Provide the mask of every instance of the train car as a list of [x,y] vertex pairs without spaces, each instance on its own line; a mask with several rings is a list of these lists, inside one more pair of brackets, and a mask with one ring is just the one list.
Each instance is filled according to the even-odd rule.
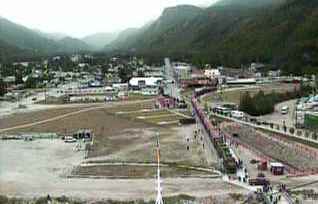
[[229,174],[235,174],[237,169],[238,165],[232,155],[229,148],[225,143],[223,140],[223,137],[219,136],[218,134],[214,135],[213,134],[212,126],[210,121],[206,117],[204,113],[200,107],[199,109],[198,103],[197,105],[198,101],[197,97],[199,97],[205,94],[216,90],[216,87],[206,87],[204,88],[196,89],[191,100],[194,112],[195,113],[207,132],[217,152],[218,156],[222,159],[223,163],[224,171]]

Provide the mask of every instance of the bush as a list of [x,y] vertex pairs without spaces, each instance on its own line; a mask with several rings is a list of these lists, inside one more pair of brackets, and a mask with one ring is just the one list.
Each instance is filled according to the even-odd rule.
[[296,136],[302,136],[302,131],[301,130],[297,130],[296,134],[298,135]]
[[310,132],[306,131],[305,133],[305,137],[308,138],[309,138],[310,134]]

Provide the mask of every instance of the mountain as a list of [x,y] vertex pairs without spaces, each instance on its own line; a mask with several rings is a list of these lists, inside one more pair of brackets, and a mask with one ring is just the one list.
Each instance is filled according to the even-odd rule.
[[87,51],[92,50],[92,47],[90,46],[86,43],[78,39],[69,37],[66,37],[58,41],[57,42],[61,48],[62,50],[59,51],[64,52],[69,52],[71,53],[81,51]]
[[49,52],[49,51],[59,49],[59,47],[54,41],[41,36],[37,33],[32,30],[20,25],[14,23],[4,18],[0,18],[0,40],[12,46],[19,47],[17,48],[28,50],[38,51]]
[[49,33],[38,30],[33,30],[39,34],[43,37],[47,38],[51,40],[58,41],[64,38],[69,37],[69,36],[63,33],[55,32],[57,33]]
[[[175,31],[181,26],[186,27],[191,20],[195,17],[201,14],[204,10],[198,7],[187,5],[180,5],[182,6],[173,7],[165,9],[161,16],[156,21],[148,23],[140,29],[132,28],[123,31],[119,35],[115,41],[108,46],[105,47],[110,48],[117,50],[134,50],[135,48],[139,48],[141,47],[145,49],[148,44],[161,44],[161,37],[169,35]],[[139,47],[138,44],[141,43]]]
[[[110,43],[105,45],[104,49],[107,50],[113,50],[122,49],[125,47],[126,50],[130,45],[134,43],[134,38],[138,36],[138,35],[142,33],[142,29],[134,28],[129,28],[124,30],[118,34],[115,40],[114,40]],[[127,44],[128,42],[129,44],[129,45]]]
[[259,7],[270,6],[284,3],[287,0],[220,0],[213,5],[216,6],[233,6],[233,5],[237,6],[252,7],[254,8]]
[[238,20],[240,18],[246,15],[241,9],[223,8],[210,8],[204,9],[197,7],[183,5],[165,9],[161,16],[153,23],[138,30],[134,30],[133,34],[128,36],[120,41],[114,41],[113,48],[120,50],[136,50],[140,52],[150,53],[148,52],[156,53],[164,51],[166,54],[170,54],[174,52],[195,52],[195,47],[200,46],[202,40],[203,47],[210,39],[208,38],[216,38],[233,27]]
[[[17,49],[17,54],[20,53],[18,50],[23,51],[23,53],[33,53],[33,55],[42,55],[53,54],[61,52],[72,52],[80,50],[91,50],[91,47],[85,43],[79,40],[68,37],[64,37],[60,34],[59,37],[63,37],[62,39],[58,39],[58,35],[53,34],[49,34],[52,37],[48,37],[48,34],[42,33],[33,30],[18,24],[12,22],[4,18],[0,18],[0,41],[1,43],[0,52],[3,53],[7,52],[3,49],[6,47],[10,47],[10,51],[11,50]],[[52,40],[53,37],[56,40]]]
[[216,65],[223,64],[229,66],[238,66],[256,61],[273,64],[281,67],[289,72],[295,73],[299,73],[299,67],[310,67],[302,69],[305,73],[309,70],[314,71],[318,71],[315,67],[318,67],[318,1],[314,0],[286,0],[282,1],[264,0],[242,0],[238,1],[230,0],[223,0],[223,1],[204,9],[192,6],[179,6],[166,9],[158,19],[150,25],[134,31],[134,34],[119,42],[115,41],[112,45],[113,49],[119,51],[133,51],[137,54],[157,56],[170,56],[174,58],[185,56],[195,62],[200,64],[209,63]]
[[32,53],[30,53],[28,51],[20,49],[17,47],[10,45],[9,44],[5,42],[0,40],[0,63],[1,63],[9,59],[14,59],[16,57],[24,56],[28,56]]
[[98,50],[102,49],[105,46],[109,44],[116,39],[117,35],[117,33],[95,33],[97,34],[90,35],[83,38],[81,40],[95,49]]

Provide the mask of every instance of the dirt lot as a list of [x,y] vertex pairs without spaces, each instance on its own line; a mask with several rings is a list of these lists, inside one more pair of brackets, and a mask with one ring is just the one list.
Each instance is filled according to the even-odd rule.
[[0,119],[0,129],[21,125],[28,123],[30,123],[43,120],[61,115],[69,113],[80,110],[83,108],[76,107],[74,108],[62,108],[46,110],[37,111],[24,113],[16,114],[11,115]]
[[[56,120],[42,124],[31,126],[33,127],[23,128],[11,131],[12,132],[55,132],[60,134],[71,133],[79,129],[84,128],[88,128],[93,130],[96,135],[103,135],[112,134],[122,129],[134,127],[146,127],[141,123],[120,118],[110,114],[104,109],[96,109],[98,110],[93,110],[86,112],[81,113],[57,120]],[[36,112],[31,114],[26,117],[29,121],[27,122],[29,123],[31,119],[33,114],[36,114]],[[19,120],[20,117],[14,117],[13,121],[14,120]],[[51,112],[50,110],[46,112]]]
[[[162,153],[164,161],[169,162],[181,162],[188,164],[202,166],[206,166],[201,148],[193,142],[187,142],[185,138],[191,138],[193,127],[189,126],[180,128],[172,127],[162,127],[155,125],[157,122],[166,121],[177,120],[182,117],[166,111],[158,111],[146,113],[140,113],[140,110],[153,108],[153,102],[145,102],[143,103],[128,104],[111,107],[107,107],[76,114],[57,120],[51,121],[41,124],[36,124],[30,127],[11,130],[10,133],[31,132],[35,133],[54,132],[62,135],[71,133],[83,128],[91,129],[95,135],[93,148],[89,153],[89,157],[104,157],[105,160],[110,161],[153,162],[154,156],[153,151],[156,140],[155,137],[157,130],[160,134],[162,145]],[[57,109],[44,112],[25,113],[22,116],[18,115],[13,116],[2,121],[5,124],[12,126],[19,124],[29,123],[36,120],[45,119],[60,114],[64,114],[67,109]],[[133,112],[133,114],[117,114],[124,111],[129,112]],[[167,113],[170,117],[161,117]],[[151,117],[144,119],[137,119],[140,117]],[[189,151],[186,149],[189,145]]]
[[[89,154],[89,157],[94,157],[93,161],[118,162],[118,161],[125,162],[155,162],[156,134],[159,131],[161,148],[161,158],[162,162],[183,164],[187,165],[209,167],[205,159],[203,150],[200,144],[193,139],[192,133],[194,126],[182,126],[184,127],[166,128],[157,128],[135,129],[131,129],[125,130],[117,134],[106,136],[108,137],[100,137],[95,139],[92,149]],[[189,146],[189,150],[187,150],[187,146]],[[189,143],[187,140],[189,137]]]
[[[84,152],[74,152],[74,144],[66,144],[59,140],[37,140],[29,143],[22,141],[0,141],[0,165],[0,193],[17,196],[24,196],[28,197],[41,195],[49,193],[53,195],[63,195],[87,198],[104,198],[123,199],[154,198],[154,169],[148,167],[132,166],[128,168],[112,167],[113,162],[136,163],[146,164],[155,162],[156,133],[159,132],[161,148],[161,161],[165,163],[196,167],[213,168],[208,164],[200,141],[195,140],[193,136],[193,125],[179,127],[175,125],[163,127],[144,119],[136,118],[140,116],[149,117],[155,120],[162,121],[161,116],[167,114],[172,114],[171,118],[175,119],[179,117],[170,112],[161,111],[152,113],[139,113],[140,110],[153,108],[153,102],[147,102],[114,106],[107,106],[97,109],[82,112],[59,119],[18,129],[11,130],[10,133],[29,132],[55,132],[60,134],[71,133],[79,129],[85,128],[92,129],[95,136],[92,147],[85,162],[98,162],[107,163],[108,166],[97,166],[73,168],[79,166],[84,160]],[[181,193],[199,196],[219,195],[230,189],[234,192],[246,192],[226,184],[219,179],[210,179],[205,177],[210,174],[187,169],[182,169],[169,166],[163,168],[163,175],[171,178],[164,177],[165,195],[176,195]],[[7,125],[2,127],[10,127],[54,117],[66,113],[51,111],[37,112],[13,116],[2,121]],[[112,176],[130,176],[135,173],[139,179],[116,179],[64,178],[60,175],[69,175],[77,171],[77,175],[93,176],[106,174]],[[127,117],[117,112],[135,112]],[[206,178],[197,178],[202,175]],[[189,178],[178,178],[185,176]]]
[[[16,141],[0,141],[0,194],[4,194],[10,196],[20,196],[25,197],[44,196],[48,193],[53,196],[59,196],[63,195],[71,197],[76,197],[84,199],[92,199],[97,200],[105,198],[119,200],[154,199],[155,195],[155,179],[90,179],[64,178],[59,176],[69,173],[72,169],[69,167],[80,163],[83,158],[83,152],[73,152],[74,144],[66,144],[60,140],[37,140],[32,142]],[[215,195],[222,195],[229,190],[233,193],[246,193],[246,191],[240,188],[226,184],[219,179],[195,178],[163,178],[163,184],[164,188],[163,193],[166,197],[181,194],[186,194],[201,197]]]

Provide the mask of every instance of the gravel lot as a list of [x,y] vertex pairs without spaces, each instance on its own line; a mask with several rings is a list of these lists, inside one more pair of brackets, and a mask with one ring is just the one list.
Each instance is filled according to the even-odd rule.
[[[83,157],[83,152],[73,152],[74,144],[66,144],[59,140],[38,140],[33,142],[15,141],[0,141],[0,194],[4,194],[10,196],[20,196],[25,197],[44,196],[48,194],[55,196],[59,196],[63,195],[85,199],[92,199],[96,200],[103,199],[127,200],[142,199],[154,199],[155,195],[155,179],[72,179],[68,179],[61,177],[65,172],[69,172],[72,165],[79,164]],[[214,195],[223,195],[228,192],[235,193],[247,193],[245,190],[225,183],[219,179],[183,178],[163,178],[163,184],[164,188],[163,192],[165,196],[169,196],[181,194],[187,194],[200,197]]]
[[[44,196],[48,193],[57,196],[63,195],[88,199],[98,199],[107,198],[119,200],[144,199],[153,199],[155,194],[155,182],[154,178],[136,179],[83,179],[62,177],[70,174],[72,170],[84,160],[84,153],[73,151],[75,144],[66,144],[60,140],[36,140],[31,142],[19,141],[0,141],[0,194],[25,197]],[[134,118],[118,116],[117,111],[133,111],[152,107],[152,102],[115,106],[108,104],[101,108],[80,113],[56,120],[12,130],[11,133],[28,132],[55,132],[60,134],[71,133],[82,128],[92,129],[95,135],[93,148],[89,153],[89,159],[95,161],[112,162],[116,161],[129,162],[154,162],[155,158],[154,151],[156,143],[155,132],[160,131],[161,151],[161,160],[164,162],[182,164],[190,166],[212,167],[206,161],[200,142],[193,139],[193,125],[178,127],[158,127]],[[222,195],[229,192],[246,193],[245,190],[226,184],[221,179],[197,178],[164,178],[164,196],[183,194],[198,196]],[[36,122],[58,116],[69,112],[69,108],[12,115],[2,119],[0,128],[11,127],[23,124]],[[78,110],[70,108],[71,112]],[[94,175],[94,171],[88,173]]]
[[[119,133],[105,137],[96,138],[93,148],[89,155],[91,161],[118,162],[155,162],[156,133],[159,131],[161,148],[161,161],[163,162],[183,164],[193,166],[213,167],[207,163],[203,149],[198,141],[193,139],[193,125],[170,128],[154,128],[132,129],[125,130]],[[189,150],[187,150],[187,146],[189,146]],[[189,143],[187,140],[189,137]]]

